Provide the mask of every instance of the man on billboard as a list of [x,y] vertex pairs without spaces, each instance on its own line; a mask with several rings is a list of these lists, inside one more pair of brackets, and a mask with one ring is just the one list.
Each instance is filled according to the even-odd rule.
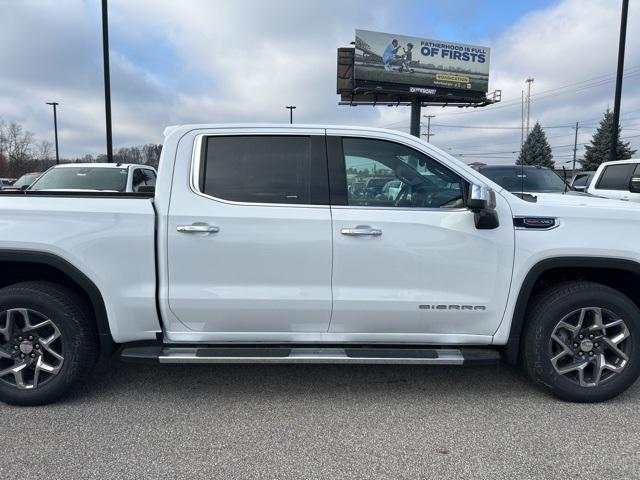
[[384,69],[388,71],[393,70],[392,66],[400,65],[402,62],[401,58],[397,54],[397,53],[401,47],[400,47],[397,39],[393,39],[391,43],[388,45],[384,51],[383,56]]

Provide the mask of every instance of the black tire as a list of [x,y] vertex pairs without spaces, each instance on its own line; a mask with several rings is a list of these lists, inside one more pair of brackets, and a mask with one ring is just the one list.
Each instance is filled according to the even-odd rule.
[[[0,379],[0,401],[14,405],[31,406],[49,404],[61,398],[85,376],[91,371],[96,362],[99,350],[96,331],[92,319],[91,311],[79,296],[69,289],[53,283],[41,281],[31,281],[13,285],[0,289],[0,327],[6,325],[7,311],[13,309],[28,309],[31,316],[41,315],[40,319],[45,318],[51,321],[50,326],[59,330],[60,336],[55,345],[63,356],[58,373],[54,375],[44,373],[39,377],[47,377],[31,389],[18,389],[16,379],[11,380],[12,374]],[[0,343],[4,345],[5,351],[18,350],[15,338],[7,339],[0,335]],[[37,345],[38,350],[33,350],[34,354],[44,352],[42,345]],[[12,360],[0,359],[5,365]],[[19,314],[16,324],[22,321]],[[25,376],[30,374],[25,368]]]
[[[575,402],[598,402],[608,400],[620,394],[632,385],[640,374],[640,309],[627,297],[615,289],[596,283],[585,281],[572,281],[558,284],[548,288],[533,299],[529,309],[523,340],[524,344],[522,349],[523,363],[528,375],[537,385],[563,400]],[[613,375],[607,369],[605,381],[591,382],[595,386],[581,386],[577,371],[560,375],[550,359],[559,352],[551,349],[558,346],[557,342],[552,342],[552,333],[557,332],[556,328],[561,320],[574,312],[584,309],[589,312],[593,307],[600,308],[604,311],[614,312],[626,325],[629,335],[622,344],[628,359],[620,372]],[[571,367],[583,361],[591,352],[583,351],[582,342],[586,340],[567,340],[568,347],[574,347],[575,356],[564,354]],[[586,359],[595,362],[596,358]],[[591,347],[587,342],[585,348]]]

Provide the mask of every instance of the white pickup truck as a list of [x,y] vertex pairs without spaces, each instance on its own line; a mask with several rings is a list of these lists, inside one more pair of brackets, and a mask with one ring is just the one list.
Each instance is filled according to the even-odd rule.
[[[609,399],[628,388],[640,374],[640,205],[592,197],[542,194],[518,198],[434,146],[397,131],[349,127],[252,125],[248,126],[187,125],[167,128],[155,193],[59,192],[14,192],[0,195],[0,401],[31,406],[54,401],[117,349],[125,360],[167,363],[353,363],[448,364],[520,362],[534,382],[564,400],[593,402]],[[403,186],[393,199],[371,187],[355,195],[349,183],[383,185],[395,179]]]

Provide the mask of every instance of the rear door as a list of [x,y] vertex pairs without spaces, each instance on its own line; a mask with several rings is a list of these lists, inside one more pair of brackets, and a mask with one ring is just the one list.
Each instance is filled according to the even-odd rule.
[[[465,207],[466,182],[459,174],[433,158],[405,144],[328,130],[333,226],[334,258],[333,286],[334,304],[330,331],[335,333],[368,335],[381,341],[409,341],[411,334],[433,334],[445,342],[461,341],[460,335],[492,335],[502,319],[509,291],[514,251],[514,229],[510,210],[504,199],[498,195],[496,207],[501,225],[494,230],[477,230],[473,213]],[[373,188],[359,190],[349,187],[358,183],[368,183],[371,178],[399,181],[402,186],[392,199]]]
[[[217,130],[210,135],[196,136],[189,185],[183,185],[178,179],[185,166],[177,164],[168,219],[168,293],[170,310],[183,326],[200,334],[190,338],[198,340],[235,339],[284,341],[294,339],[299,333],[327,332],[331,311],[331,229],[324,130],[312,129],[259,129],[249,132]],[[170,329],[179,330],[175,323]]]

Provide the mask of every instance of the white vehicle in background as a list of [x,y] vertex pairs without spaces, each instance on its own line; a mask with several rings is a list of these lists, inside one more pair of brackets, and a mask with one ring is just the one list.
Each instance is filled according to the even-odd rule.
[[84,164],[72,163],[70,164],[56,165],[45,172],[27,189],[31,191],[98,191],[119,192],[123,193],[130,192],[152,191],[155,187],[157,174],[155,169],[147,165],[112,163],[88,163]]
[[602,163],[595,173],[586,191],[593,195],[614,199],[635,202],[640,202],[640,159],[631,159],[627,160],[622,160],[606,162]]

